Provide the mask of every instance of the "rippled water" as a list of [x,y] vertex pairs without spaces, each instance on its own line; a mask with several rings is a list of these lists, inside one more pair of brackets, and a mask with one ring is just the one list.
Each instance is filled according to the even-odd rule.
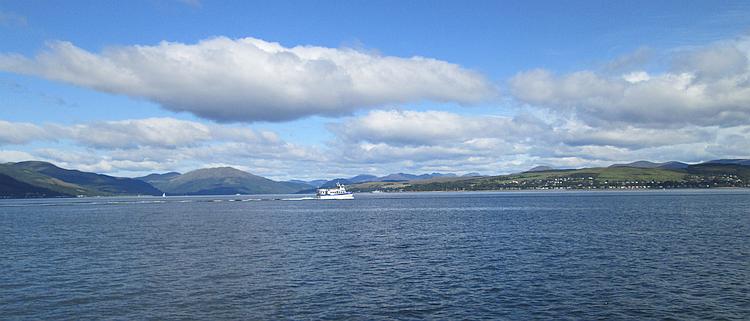
[[229,197],[109,198],[0,201],[0,319],[214,319],[367,320],[472,319],[750,319],[750,190],[629,192],[359,194],[354,201],[268,200],[244,196]]

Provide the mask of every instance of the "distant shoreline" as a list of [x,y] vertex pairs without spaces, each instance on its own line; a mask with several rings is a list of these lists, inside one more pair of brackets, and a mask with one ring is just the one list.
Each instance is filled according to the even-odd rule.
[[[675,188],[653,189],[546,189],[517,189],[495,190],[466,190],[448,191],[444,190],[424,191],[404,191],[400,192],[396,191],[378,193],[366,192],[354,192],[355,195],[395,195],[418,194],[427,194],[432,193],[436,194],[489,193],[548,193],[589,192],[593,193],[614,192],[658,192],[681,191],[746,191],[750,192],[750,187],[714,187],[710,188]],[[4,197],[0,196],[0,201],[7,200],[26,200],[63,199],[67,200],[74,199],[130,198],[162,199],[161,195],[109,195],[107,196],[97,196],[75,197],[64,196],[50,197],[26,197],[22,198]],[[171,195],[167,198],[209,198],[213,197],[225,199],[239,198],[253,196],[260,197],[272,195],[297,196],[314,194],[260,194],[222,195],[209,194],[207,195]],[[257,200],[287,200],[285,199],[269,198]]]
[[62,168],[48,162],[32,161],[0,164],[0,198],[9,199],[94,197],[98,196],[177,195],[251,195],[290,194],[303,195],[315,193],[317,188],[329,188],[338,184],[345,185],[351,192],[399,192],[518,191],[615,190],[707,189],[722,188],[750,188],[750,159],[710,161],[698,164],[640,162],[602,167],[571,169],[535,169],[515,174],[492,176],[457,176],[453,174],[435,173],[419,175],[400,173],[379,177],[364,174],[348,178],[339,178],[327,181],[276,181],[230,167],[205,168],[183,173],[172,172],[133,178],[117,177],[94,173]]
[[659,189],[655,188],[647,189],[620,189],[616,188],[606,189],[508,189],[486,190],[426,190],[390,191],[381,191],[381,193],[363,192],[353,192],[356,194],[398,194],[421,193],[479,193],[486,192],[490,193],[505,192],[513,193],[534,192],[542,193],[553,192],[639,192],[662,191],[698,191],[721,190],[745,190],[750,191],[750,187],[713,187],[709,188],[665,188]]

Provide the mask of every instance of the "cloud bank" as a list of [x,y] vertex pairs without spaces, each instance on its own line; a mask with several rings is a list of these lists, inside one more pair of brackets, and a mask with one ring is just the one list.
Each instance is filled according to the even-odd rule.
[[405,58],[379,55],[355,50],[308,46],[285,47],[280,44],[253,38],[233,39],[219,37],[192,44],[164,42],[154,46],[128,46],[108,48],[99,53],[90,52],[67,42],[49,42],[47,50],[32,58],[11,54],[0,54],[0,70],[41,77],[109,93],[125,95],[155,102],[170,110],[189,112],[201,117],[222,122],[285,121],[313,115],[336,116],[349,114],[358,109],[425,100],[471,104],[490,98],[495,94],[495,88],[479,74],[448,62],[422,57]]
[[[276,179],[310,179],[344,177],[365,173],[380,175],[396,172],[444,172],[496,174],[523,171],[539,164],[560,167],[601,166],[639,160],[696,162],[720,158],[750,158],[750,41],[743,38],[695,48],[670,51],[669,65],[655,70],[642,70],[654,52],[644,48],[595,69],[562,74],[542,69],[523,71],[508,80],[510,91],[521,106],[510,115],[478,115],[434,110],[372,109],[330,121],[327,128],[331,138],[326,146],[302,145],[284,141],[277,133],[242,126],[164,118],[133,119],[72,124],[40,124],[0,121],[0,162],[32,158],[52,161],[67,167],[116,174],[192,169],[209,166],[233,166]],[[384,57],[352,50],[315,47],[287,47],[254,39],[233,40],[218,38],[191,45],[163,43],[158,46],[112,48],[95,55],[65,43],[57,43],[34,59],[7,55],[0,57],[0,67],[98,89],[154,100],[176,110],[187,110],[214,120],[282,120],[314,115],[344,115],[364,106],[427,99],[470,103],[485,98],[492,90],[481,77],[458,66],[424,58]]]
[[[326,158],[313,148],[286,142],[273,132],[238,126],[224,125],[167,118],[148,118],[93,122],[68,125],[52,123],[40,124],[0,121],[0,163],[35,159],[50,161],[65,167],[104,173],[118,173],[178,170],[184,171],[207,166],[232,166],[250,169],[257,173],[276,176],[284,174],[280,171],[293,168],[290,164],[301,164],[310,160],[322,161]],[[32,144],[37,147],[30,149],[24,147]]]
[[7,122],[9,121],[0,120],[0,145],[5,144],[23,144],[31,142],[35,140],[47,139],[52,137],[51,135],[39,126],[29,123]]
[[340,150],[354,150],[342,156],[353,162],[378,163],[391,161],[416,160],[426,164],[432,161],[443,162],[447,160],[472,161],[475,165],[498,164],[497,171],[528,168],[535,162],[563,165],[577,159],[576,165],[595,165],[620,160],[640,159],[665,160],[679,147],[686,151],[674,159],[693,161],[717,156],[705,151],[720,146],[719,142],[750,128],[746,126],[728,128],[691,126],[675,128],[651,128],[629,125],[601,127],[594,127],[574,117],[563,117],[539,111],[513,116],[470,116],[438,111],[373,111],[363,116],[350,118],[329,127],[336,135]]
[[750,70],[749,66],[750,48],[750,38],[742,38],[737,40],[721,42],[695,49],[677,51],[672,57],[672,66],[666,72],[649,72],[642,70],[633,70],[617,75],[607,74],[586,70],[560,75],[548,70],[540,69],[520,72],[509,80],[510,91],[518,99],[531,105],[544,107],[563,113],[573,113],[592,124],[597,122],[634,124],[653,127],[694,125],[707,126],[732,126],[750,123]]
[[692,162],[726,157],[749,158],[750,125],[728,127],[688,125],[680,127],[651,128],[632,125],[597,127],[574,117],[564,117],[540,110],[509,116],[465,115],[442,111],[374,110],[359,116],[349,117],[331,123],[328,127],[333,137],[327,146],[303,145],[285,141],[273,132],[249,128],[244,126],[206,123],[168,118],[152,118],[94,122],[68,125],[0,122],[0,161],[17,161],[31,159],[48,160],[65,167],[114,174],[127,175],[176,170],[183,171],[209,166],[233,166],[276,179],[310,179],[344,177],[364,173],[380,175],[396,172],[478,172],[492,174],[520,171],[542,164],[564,167],[599,166],[643,159],[658,161],[678,160]]

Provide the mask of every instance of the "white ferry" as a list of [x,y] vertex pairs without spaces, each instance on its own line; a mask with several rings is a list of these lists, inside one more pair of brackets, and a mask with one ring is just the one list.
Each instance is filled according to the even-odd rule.
[[346,191],[345,186],[338,183],[336,188],[331,188],[327,189],[323,188],[317,190],[316,199],[326,200],[333,199],[335,200],[348,199],[353,199],[353,193]]

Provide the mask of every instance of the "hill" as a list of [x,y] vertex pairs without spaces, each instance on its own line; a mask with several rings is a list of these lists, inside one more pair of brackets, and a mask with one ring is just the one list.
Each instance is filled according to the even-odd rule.
[[416,180],[428,180],[433,178],[444,177],[456,177],[456,174],[448,174],[436,173],[416,175],[412,174],[400,173],[396,173],[394,174],[390,174],[379,178],[372,181],[391,182],[407,181]]
[[658,168],[675,170],[686,169],[689,165],[685,163],[676,161],[668,161],[670,162],[661,163],[661,164]]
[[701,164],[691,165],[686,169],[687,173],[698,176],[709,177],[735,176],[740,179],[746,182],[750,182],[750,161],[745,163],[749,165],[741,165],[741,163],[725,163],[707,162]]
[[534,172],[551,171],[555,169],[549,166],[536,166],[524,172]]
[[377,180],[378,178],[377,176],[365,174],[361,174],[359,175],[358,175],[348,179],[351,183],[359,183]]
[[15,167],[39,173],[72,184],[94,191],[96,195],[160,195],[161,191],[147,183],[136,179],[128,178],[116,177],[100,174],[79,171],[60,168],[50,163],[35,161],[27,161],[13,164]]
[[[336,186],[336,184],[351,185],[370,182],[402,182],[420,180],[426,180],[443,177],[458,177],[454,174],[450,173],[446,174],[440,173],[423,174],[419,175],[402,173],[395,173],[379,177],[372,175],[361,174],[350,178],[338,178],[328,181],[318,186],[322,188],[331,188]],[[476,176],[480,176],[477,172]]]
[[347,185],[351,185],[361,183],[372,181],[376,181],[379,179],[377,176],[364,174],[362,174],[349,178],[338,178],[323,182],[314,187],[325,188],[331,188],[336,187],[337,184]]
[[714,160],[708,161],[702,164],[730,164],[737,165],[750,166],[750,159],[720,159],[718,160]]
[[81,195],[88,196],[136,195],[160,195],[161,191],[144,182],[129,178],[123,178],[60,168],[50,163],[35,161],[0,164],[0,172],[3,176],[0,197],[69,197]]
[[736,187],[750,187],[750,159],[720,159],[692,165],[679,162],[656,163],[645,161],[596,168],[564,169],[537,168],[518,174],[490,176],[464,176],[436,173],[418,175],[399,173],[378,177],[371,175],[360,175],[347,179],[338,179],[325,182],[321,181],[306,182],[298,181],[278,182],[229,167],[200,169],[183,174],[173,172],[143,176],[136,179],[118,177],[61,168],[50,163],[35,161],[0,164],[0,198],[35,197],[56,197],[130,195],[161,195],[162,191],[174,195],[260,194],[313,193],[315,185],[334,186],[338,182],[348,185],[350,190],[361,192],[378,190],[385,191],[445,191],[468,190],[541,189],[684,188]]
[[632,163],[622,164],[614,164],[609,167],[621,167],[644,168],[656,168],[678,170],[687,168],[689,165],[685,163],[675,161],[671,161],[662,163],[658,163],[647,161],[637,161]]
[[57,197],[66,196],[66,194],[49,189],[33,185],[17,180],[10,176],[4,174],[0,174],[0,198],[21,198],[44,197]]
[[[78,185],[62,181],[58,179],[30,170],[18,167],[13,163],[0,164],[0,173],[18,182],[24,183],[25,185],[12,184],[8,186],[22,187],[28,185],[45,190],[49,190],[54,192],[53,196],[99,195],[94,191],[90,190]],[[6,189],[7,195],[17,195],[27,190],[25,189],[13,191],[9,187]],[[8,180],[9,184],[12,181]]]
[[136,177],[135,179],[143,181],[155,186],[157,184],[169,181],[171,179],[181,175],[180,173],[176,172],[166,172],[168,173],[161,174],[155,173],[140,177]]
[[243,194],[279,194],[294,193],[311,187],[307,184],[291,182],[279,182],[255,175],[230,167],[220,167],[195,170],[187,173],[175,176],[167,180],[152,180],[156,187],[168,194],[175,195],[220,195]]
[[588,168],[565,170],[528,171],[524,173],[474,178],[449,178],[395,182],[372,182],[354,185],[350,189],[354,191],[445,191],[468,190],[506,190],[529,189],[614,189],[686,188],[735,187],[750,187],[750,165],[705,163],[695,165],[677,166],[677,169],[663,168],[666,163],[658,163],[646,164],[635,164],[648,167],[614,166],[599,168]]

